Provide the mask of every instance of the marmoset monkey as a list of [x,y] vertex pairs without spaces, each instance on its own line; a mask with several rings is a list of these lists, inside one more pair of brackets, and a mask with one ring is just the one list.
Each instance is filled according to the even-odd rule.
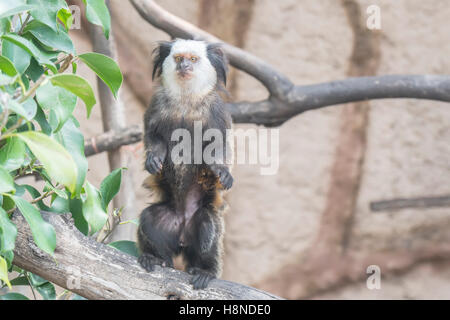
[[[147,186],[159,195],[159,199],[141,212],[138,234],[138,241],[141,252],[139,263],[148,271],[153,271],[155,265],[173,267],[173,258],[180,254],[184,257],[187,272],[193,275],[191,282],[195,290],[205,288],[211,279],[218,277],[221,272],[222,238],[224,227],[222,214],[225,205],[222,199],[222,192],[232,186],[233,180],[226,159],[227,151],[226,130],[231,128],[231,117],[224,107],[224,103],[217,92],[226,85],[227,62],[220,46],[199,41],[178,39],[170,42],[160,42],[154,53],[153,78],[157,77],[160,81],[144,119],[144,141],[146,152],[145,168],[151,175],[146,182]],[[192,160],[179,163],[179,141],[174,140],[174,134],[180,130],[191,135],[187,141],[188,151],[184,150],[182,158]],[[203,136],[218,139],[222,148],[213,150],[214,163],[206,162],[203,155],[208,146]],[[202,136],[200,146],[195,146],[198,133]],[[217,134],[210,135],[211,130]]]

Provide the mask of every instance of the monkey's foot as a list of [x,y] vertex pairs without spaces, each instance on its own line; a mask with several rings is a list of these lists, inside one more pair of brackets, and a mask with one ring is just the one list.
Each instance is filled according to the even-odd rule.
[[171,261],[167,261],[163,259],[154,256],[154,255],[147,253],[143,253],[138,259],[139,264],[147,271],[150,272],[154,271],[155,266],[168,267],[169,267],[173,268],[173,264]]
[[224,189],[230,189],[233,183],[233,178],[229,171],[227,167],[221,166],[211,166],[211,169],[216,176],[218,177],[220,182]]
[[187,272],[193,276],[190,282],[193,286],[194,290],[197,290],[206,288],[210,281],[216,278],[213,274],[207,271],[195,267],[187,268]]

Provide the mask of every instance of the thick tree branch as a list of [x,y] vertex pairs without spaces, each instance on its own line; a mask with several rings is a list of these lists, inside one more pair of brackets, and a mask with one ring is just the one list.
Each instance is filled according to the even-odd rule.
[[450,102],[450,77],[439,75],[388,75],[384,76],[359,77],[319,84],[304,86],[296,86],[282,99],[272,97],[267,100],[256,102],[242,102],[227,104],[236,123],[252,123],[268,125],[279,125],[293,117],[306,111],[343,103],[374,99],[397,98],[407,98],[424,99]]
[[260,59],[243,50],[226,43],[189,23],[171,14],[159,6],[153,0],[130,0],[143,19],[174,37],[202,40],[222,43],[231,65],[257,78],[268,90],[271,96],[266,100],[255,102],[239,102],[227,104],[235,123],[253,123],[271,126],[276,126],[305,111],[333,105],[371,99],[398,98],[409,98],[434,100],[450,102],[450,76],[426,75],[388,75],[384,76],[351,78],[343,80],[304,86],[294,86],[288,78]]
[[407,198],[403,198],[386,200],[376,201],[370,203],[370,209],[375,212],[382,211],[396,210],[410,208],[418,208],[420,209],[438,207],[450,207],[450,196],[445,196],[433,197]]
[[13,216],[13,220],[17,227],[18,232],[14,254],[14,264],[38,275],[62,287],[70,290],[88,299],[280,299],[274,295],[253,288],[223,280],[213,280],[206,290],[193,290],[189,283],[190,277],[187,273],[169,268],[159,268],[150,274],[141,268],[134,257],[125,254],[113,248],[97,242],[81,234],[74,226],[70,215],[58,215],[42,212],[43,218],[54,226],[57,237],[57,245],[53,258],[39,249],[35,244],[29,227],[22,215],[17,210]]

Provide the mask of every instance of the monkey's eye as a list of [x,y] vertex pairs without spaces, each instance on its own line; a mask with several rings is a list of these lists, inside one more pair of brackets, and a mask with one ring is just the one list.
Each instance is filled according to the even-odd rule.
[[190,60],[193,62],[196,62],[198,59],[199,58],[193,56],[193,58],[192,56]]
[[180,56],[176,56],[175,58],[175,62],[178,63],[180,63],[182,61],[182,57]]

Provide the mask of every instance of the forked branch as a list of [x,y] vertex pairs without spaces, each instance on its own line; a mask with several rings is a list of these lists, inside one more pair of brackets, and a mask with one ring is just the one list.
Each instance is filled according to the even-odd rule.
[[252,123],[270,126],[280,125],[291,118],[306,111],[333,105],[371,99],[398,98],[407,98],[424,99],[450,102],[450,76],[438,75],[388,75],[382,76],[350,78],[343,80],[303,86],[296,86],[284,75],[259,58],[241,49],[224,42],[210,34],[168,12],[151,0],[130,0],[143,19],[175,38],[195,39],[221,43],[231,65],[249,74],[261,82],[267,89],[270,95],[267,99],[256,102],[236,102],[227,104],[235,123]]

